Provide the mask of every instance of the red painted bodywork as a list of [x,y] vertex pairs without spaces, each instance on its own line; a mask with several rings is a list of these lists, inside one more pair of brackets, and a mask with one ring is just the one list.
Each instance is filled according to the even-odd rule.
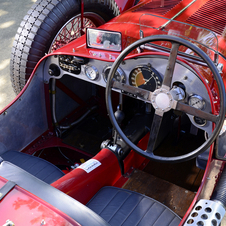
[[117,4],[121,13],[125,11],[133,6],[135,2],[135,0],[125,0],[127,1],[123,0],[115,0],[115,1]]
[[[107,149],[103,149],[93,158],[99,161],[102,164],[94,170],[89,173],[86,172],[82,169],[78,168],[72,171],[52,184],[56,188],[60,190],[82,203],[85,204],[93,197],[96,192],[100,190],[104,186],[111,186],[120,185],[122,180],[124,182],[128,179],[122,177],[120,168],[118,162],[117,157],[112,152]],[[146,164],[145,158],[132,151],[130,154],[124,161],[125,172],[130,172],[130,168],[143,168]],[[144,145],[146,145],[147,140],[145,139]]]
[[[0,225],[4,225],[8,219],[16,225],[20,226],[24,225],[29,226],[40,226],[42,222],[48,225],[54,226],[55,225],[75,226],[79,226],[79,224],[65,214],[60,211],[32,194],[21,188],[16,186],[8,193],[0,203]],[[7,182],[4,178],[0,177],[0,187],[5,186],[3,185]]]
[[[145,1],[132,8],[118,17],[114,18],[109,22],[99,27],[101,29],[109,30],[118,31],[122,33],[122,47],[124,48],[140,38],[139,32],[140,28],[139,19],[143,16],[146,11],[139,11],[137,6],[144,7],[145,10],[145,5],[151,1]],[[82,56],[88,56],[91,58],[99,59],[109,61],[114,61],[117,57],[119,53],[115,52],[108,52],[100,50],[90,49],[86,48],[86,37],[84,36],[76,40],[76,46],[73,45],[73,42],[70,44],[56,51],[55,54],[68,53],[74,54]],[[206,0],[204,1],[197,1],[188,8],[177,17],[174,19],[178,21],[185,22],[194,12],[208,1]],[[192,1],[184,0],[178,4],[169,11],[163,15],[160,14],[159,16],[164,17],[170,19],[176,14],[180,12],[187,4]],[[148,21],[142,21],[144,23],[157,28],[166,23],[166,19],[155,17],[150,17]],[[219,50],[223,55],[225,52],[226,40],[226,36],[221,36],[216,34],[219,39]],[[189,37],[195,39],[199,36],[199,30],[190,29],[192,31],[185,31],[190,33]],[[151,29],[145,29],[144,32],[145,36],[153,35],[154,34],[159,33],[159,31]],[[174,27],[169,28],[173,30],[178,30],[178,24],[174,24]],[[210,33],[210,32],[205,34],[206,38]],[[153,14],[158,15],[157,13],[150,13]],[[112,59],[109,58],[111,54]]]

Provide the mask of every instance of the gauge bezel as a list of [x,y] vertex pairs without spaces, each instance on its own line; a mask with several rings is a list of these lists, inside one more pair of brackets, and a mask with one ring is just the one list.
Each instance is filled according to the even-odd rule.
[[[153,67],[150,65],[147,64],[143,65],[138,65],[131,70],[129,76],[129,84],[132,86],[134,86],[131,81],[132,74],[134,73],[131,73],[138,69],[145,68],[146,70],[150,70],[150,71],[154,72],[155,81],[156,80],[158,80],[156,84],[156,89],[160,88],[163,81],[163,79],[160,73]],[[158,83],[159,81],[159,85]]]
[[[203,119],[199,117],[193,116],[193,120],[195,124],[201,127],[203,127],[207,124],[207,120]],[[196,119],[198,119],[198,118],[203,120],[203,123],[201,124],[197,123]]]
[[[93,81],[98,79],[99,75],[99,71],[98,70],[95,66],[91,65],[86,65],[84,71],[85,69],[85,73],[88,78]],[[95,78],[92,78],[87,71],[89,68],[92,68],[94,72],[95,70],[96,75]]]
[[204,110],[206,106],[206,102],[203,97],[202,97],[197,94],[191,94],[190,96],[189,94],[188,101],[189,106],[190,106],[194,107],[190,104],[191,99],[194,98],[195,98],[199,99],[202,103],[202,108],[198,108],[196,109],[203,110]]
[[[124,71],[119,67],[117,69],[117,73],[119,73],[119,74],[122,79],[121,78],[122,83],[126,83],[126,76]],[[102,74],[103,78],[106,83],[107,83],[106,73],[106,69],[107,70],[111,69],[112,65],[108,65],[103,69]]]

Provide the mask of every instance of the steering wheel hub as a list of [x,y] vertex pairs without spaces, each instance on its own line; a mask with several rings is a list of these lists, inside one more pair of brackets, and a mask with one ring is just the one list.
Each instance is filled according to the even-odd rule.
[[172,109],[173,103],[173,97],[169,91],[163,88],[159,88],[161,89],[157,89],[153,92],[151,100],[152,104],[155,109],[156,110],[162,112],[162,113],[165,112],[170,111],[168,110]]

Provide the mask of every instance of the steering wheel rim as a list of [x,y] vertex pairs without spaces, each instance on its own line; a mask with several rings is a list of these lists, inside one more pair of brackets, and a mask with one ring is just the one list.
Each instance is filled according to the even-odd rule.
[[[207,55],[206,53],[196,46],[188,41],[175,36],[161,35],[156,35],[152,36],[149,36],[142,39],[138,40],[132,44],[122,51],[113,64],[110,70],[106,86],[106,90],[105,94],[107,110],[112,124],[115,129],[119,135],[130,148],[136,152],[149,159],[162,162],[180,162],[189,160],[197,156],[206,150],[212,144],[219,134],[223,125],[225,117],[225,98],[224,85],[220,75],[216,67],[212,61]],[[172,157],[157,156],[152,152],[147,152],[147,150],[143,150],[129,140],[123,132],[118,124],[113,111],[111,96],[112,85],[113,77],[117,69],[126,56],[133,50],[142,45],[149,42],[154,42],[156,41],[166,41],[179,44],[178,49],[180,45],[187,47],[192,50],[201,57],[210,69],[216,81],[219,90],[220,102],[220,110],[218,114],[215,119],[215,126],[213,132],[203,144],[194,150],[186,154],[178,156]],[[177,56],[177,51],[176,53],[175,63]]]

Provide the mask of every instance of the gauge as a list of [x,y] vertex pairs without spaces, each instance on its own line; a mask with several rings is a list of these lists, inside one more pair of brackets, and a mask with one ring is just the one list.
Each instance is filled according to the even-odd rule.
[[[125,83],[125,75],[124,71],[120,68],[118,67],[116,72],[113,78],[117,81],[123,83]],[[103,77],[105,81],[106,82],[107,82],[109,73],[111,68],[111,66],[106,66],[108,67],[104,68],[103,73]]]
[[201,96],[194,94],[190,96],[189,96],[188,100],[188,104],[193,107],[198,109],[203,110],[205,106],[205,101]]
[[85,73],[88,78],[92,80],[95,80],[99,77],[99,73],[96,67],[95,66],[87,65],[85,68]]
[[193,119],[196,124],[200,126],[205,126],[207,122],[206,120],[199,117],[194,116]]
[[148,90],[153,92],[155,90],[158,88],[160,88],[162,83],[162,78],[158,72],[153,68],[148,66],[138,66],[132,70],[129,77],[129,81],[130,85],[144,89]]

